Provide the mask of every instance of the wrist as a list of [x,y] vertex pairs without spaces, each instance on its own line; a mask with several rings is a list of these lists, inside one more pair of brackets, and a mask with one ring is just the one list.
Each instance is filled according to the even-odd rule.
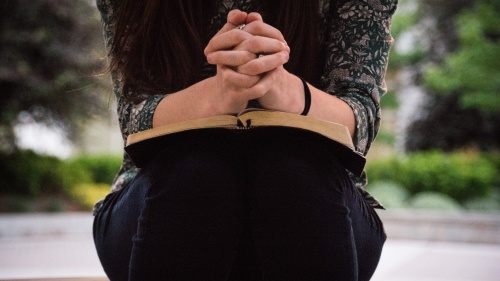
[[285,88],[287,89],[285,94],[287,95],[289,103],[288,108],[290,113],[301,114],[304,110],[305,99],[304,92],[304,85],[301,78],[295,75],[289,73],[289,78]]
[[206,83],[203,88],[203,94],[200,98],[205,106],[202,108],[207,116],[214,116],[221,115],[236,114],[244,110],[247,105],[248,101],[241,94],[241,92],[236,90],[229,86],[224,86],[223,82],[215,76],[205,79]]
[[221,102],[217,103],[217,96],[219,87],[218,86],[218,82],[215,76],[206,79],[201,82],[203,84],[204,92],[200,98],[202,98],[202,102],[203,106],[202,111],[204,115],[211,116],[219,115],[222,111],[220,103]]
[[312,97],[311,96],[311,92],[309,87],[305,79],[301,78],[300,78],[303,84],[304,94],[304,108],[301,114],[301,115],[306,116],[307,116],[310,110],[311,106],[311,101]]
[[203,94],[200,98],[202,98],[202,103],[204,104],[203,111],[206,116],[211,116],[224,115],[229,113],[231,106],[225,98],[222,90],[222,86],[220,82],[215,75],[204,80],[205,83]]
[[274,83],[270,90],[262,97],[258,99],[259,103],[266,109],[298,114],[302,114],[304,107],[304,101],[303,84],[300,78],[288,72],[282,68],[280,73],[277,73],[278,76],[273,79],[279,82]]

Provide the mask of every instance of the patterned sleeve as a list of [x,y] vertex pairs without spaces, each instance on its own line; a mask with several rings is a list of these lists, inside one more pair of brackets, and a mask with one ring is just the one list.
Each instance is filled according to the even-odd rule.
[[330,2],[329,13],[327,17],[326,36],[327,57],[324,73],[321,79],[322,85],[326,91],[338,97],[347,103],[353,110],[356,121],[355,146],[359,152],[366,154],[378,131],[380,120],[380,97],[387,92],[384,79],[386,71],[389,51],[393,41],[390,31],[390,25],[392,16],[396,10],[397,0],[339,0]]
[[[116,74],[112,73],[111,75],[113,83],[113,90],[118,102],[118,114],[120,127],[124,141],[126,141],[128,135],[152,128],[152,122],[154,113],[157,106],[164,97],[164,95],[156,95],[152,96],[146,95],[138,95],[139,102],[133,103],[126,100],[121,94],[121,84]],[[119,0],[97,0],[97,6],[101,14],[104,36],[106,47],[108,51],[112,43],[114,25],[116,21],[116,11],[118,10]]]

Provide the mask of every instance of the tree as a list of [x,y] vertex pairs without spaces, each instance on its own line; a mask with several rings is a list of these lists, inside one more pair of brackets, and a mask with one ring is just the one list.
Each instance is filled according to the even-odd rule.
[[[0,2],[0,85],[0,141],[2,150],[16,150],[15,137],[13,129],[20,119],[63,127],[70,138],[75,138],[83,121],[104,110],[103,82],[94,75],[103,70],[102,50],[103,46],[100,23],[96,9],[90,5],[90,1],[80,0],[6,0]],[[101,55],[95,55],[98,49]]]
[[408,127],[404,144],[407,151],[442,149],[447,151],[471,146],[484,150],[500,149],[500,125],[500,62],[497,58],[500,51],[500,2],[493,0],[478,0],[474,1],[454,0],[433,1],[429,0],[419,0],[420,19],[418,24],[427,28],[421,38],[426,48],[426,56],[413,66],[418,73],[415,83],[423,85],[430,100],[423,109],[425,118],[418,119]]
[[473,10],[468,10],[460,14],[456,20],[459,40],[459,47],[457,51],[450,54],[445,58],[442,65],[429,68],[426,73],[425,78],[427,86],[432,90],[445,95],[457,93],[459,102],[462,108],[476,109],[492,113],[500,111],[500,61],[499,57],[500,51],[500,1],[479,1]]

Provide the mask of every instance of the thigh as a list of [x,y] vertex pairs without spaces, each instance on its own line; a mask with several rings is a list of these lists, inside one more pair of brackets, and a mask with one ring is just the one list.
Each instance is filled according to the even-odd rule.
[[147,179],[139,175],[132,183],[126,186],[121,190],[110,194],[105,198],[102,208],[96,215],[94,219],[93,234],[97,253],[103,268],[110,280],[128,280],[129,265],[132,248],[132,239],[137,230],[137,221],[140,213],[144,205],[144,199],[147,187]]
[[349,215],[351,219],[358,260],[358,281],[365,281],[370,280],[378,265],[386,238],[385,232],[381,221],[378,215],[372,207],[367,203],[358,190],[353,188],[352,191],[346,194],[346,204],[350,211]]
[[289,134],[266,133],[252,142],[256,146],[252,149],[259,151],[258,156],[252,158],[250,170],[251,210],[250,217],[252,225],[253,237],[257,253],[265,278],[272,280],[357,280],[357,254],[349,208],[345,202],[344,190],[349,187],[345,171],[331,153],[327,152],[322,144],[311,140],[301,134]]
[[236,254],[242,229],[242,209],[240,192],[244,181],[244,169],[239,162],[238,152],[230,136],[224,135],[213,138],[204,136],[201,141],[189,141],[184,145],[173,150],[167,150],[156,157],[151,168],[147,172],[151,180],[143,210],[139,219],[139,228],[134,240],[131,263],[130,280],[223,280],[228,277]]

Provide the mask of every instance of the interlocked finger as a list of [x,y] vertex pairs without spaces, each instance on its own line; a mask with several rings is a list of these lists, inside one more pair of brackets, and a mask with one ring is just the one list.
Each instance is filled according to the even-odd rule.
[[224,50],[228,50],[232,49],[238,45],[246,40],[251,38],[252,35],[242,30],[236,29],[232,29],[232,30],[213,37],[210,41],[205,49],[205,55],[207,56],[211,53],[218,51]]
[[252,60],[247,63],[237,67],[236,70],[239,73],[252,76],[260,75],[277,68],[288,62],[289,58],[289,52],[284,51],[273,54],[260,56],[258,59]]
[[274,71],[270,71],[262,76],[262,78],[254,85],[250,88],[241,90],[241,93],[245,98],[250,100],[253,99],[257,99],[261,98],[266,95],[266,94],[271,88],[275,82],[274,81]]
[[284,51],[290,52],[290,48],[286,44],[281,41],[271,38],[259,36],[253,36],[243,41],[234,48],[234,50],[245,50],[252,53],[257,54],[270,54],[279,52]]
[[217,75],[220,75],[224,83],[232,87],[237,88],[250,88],[257,84],[262,77],[256,76],[248,75],[236,72],[235,70],[230,67],[219,65],[217,68]]
[[220,64],[228,66],[232,66],[234,67],[243,65],[256,58],[255,54],[251,52],[243,50],[229,50],[227,51],[220,51],[214,52],[208,55],[207,59],[210,64]]
[[256,20],[254,21],[246,24],[243,30],[251,34],[256,36],[260,36],[275,39],[285,43],[286,45],[286,41],[281,31],[272,26],[268,24],[267,24],[261,20]]

